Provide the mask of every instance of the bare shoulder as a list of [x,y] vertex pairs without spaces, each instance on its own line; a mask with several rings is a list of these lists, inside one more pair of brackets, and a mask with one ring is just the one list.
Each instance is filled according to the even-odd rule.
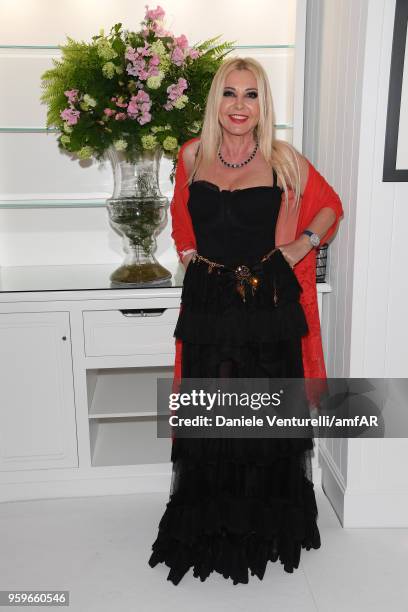
[[183,150],[183,160],[187,174],[191,173],[194,163],[195,157],[198,147],[200,143],[199,139],[188,144]]
[[302,196],[303,194],[308,180],[309,172],[309,163],[306,157],[298,151],[294,146],[289,143],[285,141],[276,141],[281,148],[289,158],[296,159],[299,167],[300,177],[300,189]]

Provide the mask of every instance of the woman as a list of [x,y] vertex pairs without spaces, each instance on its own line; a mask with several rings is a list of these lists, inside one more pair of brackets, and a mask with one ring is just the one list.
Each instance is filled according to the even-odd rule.
[[[273,104],[267,77],[263,67],[253,58],[229,58],[218,69],[209,92],[201,135],[185,143],[179,151],[174,195],[171,206],[174,239],[180,260],[186,268],[178,322],[174,334],[176,338],[175,383],[184,378],[251,377],[255,378],[294,377],[326,379],[318,315],[315,271],[317,239],[322,243],[334,233],[343,211],[339,197],[308,161],[289,144],[275,139]],[[170,496],[148,564],[153,567],[161,561],[171,568],[167,578],[176,585],[192,566],[194,576],[204,581],[214,569],[235,583],[248,583],[248,570],[262,580],[268,560],[281,562],[288,573],[299,566],[301,548],[320,548],[320,538],[311,466],[312,438],[175,439],[172,446],[173,473]],[[321,385],[309,385],[308,396],[312,403],[318,401]]]

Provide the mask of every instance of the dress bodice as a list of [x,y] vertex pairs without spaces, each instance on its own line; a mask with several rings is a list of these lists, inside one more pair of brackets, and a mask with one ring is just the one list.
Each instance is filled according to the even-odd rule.
[[222,190],[215,184],[205,180],[195,180],[191,183],[188,206],[195,234],[198,254],[227,265],[235,265],[239,263],[246,263],[250,265],[261,258],[266,253],[275,247],[275,230],[280,207],[282,190],[277,184],[276,175],[274,170],[274,186],[260,186],[231,190]]

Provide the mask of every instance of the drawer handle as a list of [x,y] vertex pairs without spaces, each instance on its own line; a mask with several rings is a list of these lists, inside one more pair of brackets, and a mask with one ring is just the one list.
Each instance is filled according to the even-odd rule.
[[135,309],[120,309],[120,311],[124,316],[131,317],[144,317],[159,316],[163,314],[166,310],[166,308],[146,308],[144,309],[139,308]]

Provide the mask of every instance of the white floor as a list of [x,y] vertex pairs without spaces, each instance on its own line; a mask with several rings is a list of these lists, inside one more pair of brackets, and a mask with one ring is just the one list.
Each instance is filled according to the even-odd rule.
[[[269,563],[263,581],[252,575],[248,585],[234,585],[215,572],[203,583],[192,576],[192,569],[176,587],[167,580],[168,569],[163,563],[151,569],[146,563],[167,498],[164,494],[148,494],[48,500],[6,503],[0,504],[0,589],[70,590],[70,608],[52,606],[46,609],[68,609],[74,612],[168,612],[230,612],[235,611],[340,612],[408,612],[408,529],[342,529],[327,499],[321,489],[316,486],[322,547],[318,550],[302,551],[301,566],[291,574],[284,572],[281,563]],[[12,609],[24,611],[31,608],[18,606]]]

